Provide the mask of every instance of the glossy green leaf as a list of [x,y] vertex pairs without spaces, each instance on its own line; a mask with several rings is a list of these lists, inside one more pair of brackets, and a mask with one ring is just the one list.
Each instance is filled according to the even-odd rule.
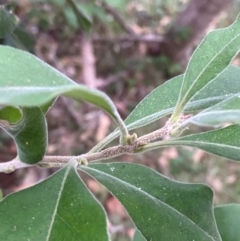
[[132,240],[133,241],[146,241],[146,240],[142,235],[139,230],[136,230],[134,234],[134,236]]
[[173,240],[184,241],[188,240],[209,241],[215,241],[220,239],[215,223],[212,206],[213,192],[209,187],[201,184],[190,184],[180,183],[169,179],[150,169],[145,166],[127,163],[113,163],[109,164],[91,164],[87,167],[81,167],[82,170],[90,175],[103,184],[123,205],[129,214],[136,226],[147,240],[157,241],[162,240]]
[[118,124],[122,124],[122,121],[113,103],[108,96],[106,96],[103,92],[86,87],[86,86],[77,84],[53,68],[36,57],[26,52],[8,47],[4,46],[0,46],[0,67],[1,65],[0,74],[0,104],[8,105],[27,106],[41,106],[53,100],[59,95],[64,95],[75,99],[89,102],[106,111]]
[[230,98],[219,103],[209,108],[190,118],[184,123],[182,124],[184,125],[188,123],[191,123],[202,126],[215,126],[224,123],[240,123],[240,95],[235,96],[231,97]]
[[220,73],[227,67],[233,58],[238,52],[240,48],[240,17],[239,15],[235,22],[230,26],[226,28],[215,30],[209,33],[204,39],[195,51],[192,56],[190,60],[187,68],[183,78],[183,83],[180,91],[178,103],[174,113],[173,118],[178,116],[182,111],[189,100],[200,90]]
[[2,6],[0,6],[0,39],[5,37],[5,36],[9,35],[14,31],[18,24],[18,20],[14,13],[10,12],[7,10]]
[[15,124],[9,125],[11,124],[0,125],[6,132],[12,136],[16,144],[19,158],[21,161],[30,164],[34,164],[40,161],[43,157],[46,151],[47,145],[47,126],[45,118],[43,113],[39,107],[28,107],[22,109],[23,116],[21,120]]
[[22,110],[21,112],[20,108],[12,106],[4,106],[4,107],[0,109],[0,126],[4,126],[4,122],[6,125],[13,124],[14,124],[20,121],[22,117]]
[[105,241],[109,240],[106,225],[106,218],[104,210],[88,190],[79,177],[74,167],[70,164],[44,181],[32,187],[10,195],[3,199],[0,203],[0,240],[6,240],[10,241],[23,240],[52,241],[60,240],[83,241]]
[[223,241],[239,241],[240,239],[240,230],[239,226],[240,222],[240,204],[230,204],[226,205],[223,205],[215,207],[214,212],[219,232]]
[[166,140],[167,141],[161,141],[153,143],[149,145],[149,149],[155,149],[166,146],[190,146],[199,148],[213,154],[225,157],[236,161],[240,161],[240,125],[232,125],[225,128],[220,129],[206,132],[202,133],[189,135],[178,138]]

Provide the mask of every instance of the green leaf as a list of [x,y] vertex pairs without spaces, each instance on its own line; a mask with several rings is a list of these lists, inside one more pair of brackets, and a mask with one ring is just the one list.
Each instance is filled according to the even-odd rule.
[[67,25],[71,27],[75,30],[77,30],[79,26],[78,25],[78,20],[76,16],[71,7],[65,7],[63,13],[65,18],[67,22]]
[[136,230],[133,238],[132,241],[146,241],[146,240],[142,235],[139,230]]
[[[79,27],[81,27],[85,29],[85,30],[89,30],[91,26],[93,19],[93,15],[96,10],[96,5],[93,3],[76,3],[76,10],[80,11],[80,14],[83,15],[83,16],[80,16],[80,19],[81,23],[79,23],[79,18],[75,11],[74,11],[73,7],[70,6],[63,9],[63,13],[68,23],[73,29],[78,30],[79,30]],[[82,23],[82,17],[84,16],[87,20],[87,22],[86,23]],[[84,25],[84,26],[81,25],[85,24]]]
[[72,9],[75,14],[78,21],[79,27],[84,31],[89,31],[91,27],[92,23],[91,18],[91,13],[89,13],[85,7],[85,4],[80,3],[80,4],[78,3],[74,0],[67,0],[68,3]]
[[126,5],[126,0],[104,0],[104,2],[105,2],[114,8],[115,8],[119,10],[123,10],[124,12]]
[[240,239],[240,231],[239,227],[240,221],[240,204],[227,204],[229,205],[224,205],[215,207],[214,212],[219,232],[223,241],[239,241]]
[[55,99],[53,99],[46,103],[40,106],[40,107],[44,114],[46,114],[51,108],[54,104],[57,99],[56,97]]
[[120,126],[123,125],[121,118],[110,98],[102,92],[97,90],[91,89],[83,85],[77,84],[50,66],[31,54],[23,51],[4,46],[0,46],[0,67],[1,65],[0,74],[0,104],[6,105],[29,106],[42,106],[56,98],[57,96],[62,95],[76,99],[86,101],[97,106],[107,112]]
[[[135,129],[149,124],[163,117],[172,113],[177,102],[179,90],[181,86],[182,82],[183,74],[172,79],[161,85],[155,89],[150,93],[142,100],[125,120],[128,130]],[[190,113],[202,110],[214,105],[237,94],[240,94],[240,83],[239,78],[240,72],[240,68],[236,66],[228,66],[225,71],[220,74],[197,93],[187,104],[184,110],[185,113]],[[98,151],[98,147],[102,147],[110,142],[119,136],[119,130],[115,130],[102,141],[102,143],[100,142],[96,149]]]
[[213,80],[200,90],[187,104],[184,110],[184,112],[195,112],[200,110],[205,109],[218,103],[229,98],[230,97],[240,93],[240,82],[239,80],[240,68],[236,66],[228,66],[225,70],[225,71],[221,73]]
[[22,26],[19,26],[15,29],[14,34],[13,34],[6,39],[5,43],[7,43],[4,45],[7,45],[25,50],[26,52],[26,50],[30,52],[34,52],[35,45],[35,41],[32,35]]
[[[65,1],[66,0],[41,0],[45,2],[50,2],[51,4],[55,4],[55,5],[60,7],[64,7]],[[34,0],[30,0],[32,1]]]
[[215,126],[224,123],[240,123],[240,95],[235,96],[231,97],[230,98],[219,103],[209,108],[190,118],[185,122],[181,124],[184,125],[188,123],[191,123],[202,126]]
[[34,186],[19,192],[9,195],[0,202],[0,221],[1,225],[0,232],[0,240],[7,240],[11,241],[22,240],[53,241],[59,240],[84,241],[105,241],[109,240],[106,227],[106,218],[104,210],[88,190],[78,176],[74,167],[70,164],[56,173],[46,180]]
[[[31,0],[31,2],[43,2],[50,3],[60,8],[62,11],[66,19],[68,24],[75,29],[79,29],[79,28],[84,31],[89,31],[92,25],[92,13],[91,8],[95,5],[92,3],[78,3],[78,1],[74,0]],[[69,7],[66,7],[66,2],[68,3]]]
[[[172,113],[177,102],[179,90],[182,84],[183,78],[183,74],[168,81],[155,89],[144,98],[131,113],[126,119],[125,122],[129,130],[130,129],[134,129],[152,123],[152,122],[165,116]],[[187,113],[195,112],[209,107],[218,103],[236,94],[240,93],[240,83],[239,78],[240,72],[240,68],[235,66],[228,66],[225,71],[220,74],[212,81],[194,96],[191,100],[186,106],[184,112]]]
[[227,67],[233,58],[238,52],[240,48],[240,17],[239,15],[235,22],[230,26],[226,28],[215,30],[209,33],[195,51],[192,56],[190,60],[186,71],[183,78],[183,81],[179,96],[179,100],[172,118],[178,118],[180,114],[184,108],[187,102],[200,90],[220,73]]
[[18,20],[14,13],[8,11],[2,6],[0,6],[0,39],[6,37],[4,36],[10,35],[14,31],[18,24]]
[[125,123],[128,127],[128,129],[134,129],[148,124],[158,119],[171,113],[177,101],[178,97],[179,89],[181,85],[182,77],[182,74],[168,81],[162,85],[155,89],[142,100],[130,114],[126,119]]
[[[177,102],[179,90],[182,84],[182,80],[183,74],[168,81],[155,89],[150,93],[142,100],[125,120],[128,130],[135,129],[149,124],[167,115],[172,113]],[[240,93],[240,83],[239,78],[240,72],[240,68],[235,66],[228,66],[225,71],[220,74],[212,81],[197,93],[187,104],[184,110],[185,113],[190,113],[205,109],[222,101],[232,96]],[[119,131],[117,130],[108,136],[98,145],[102,147],[102,143],[107,144],[109,143],[119,135]]]
[[240,161],[240,125],[232,125],[225,128],[220,129],[206,132],[202,133],[189,135],[178,138],[162,141],[157,142],[147,145],[149,146],[148,150],[155,149],[166,146],[180,146],[180,145],[196,147],[206,151],[210,153],[228,158],[236,161]]
[[21,112],[20,108],[12,106],[6,106],[0,109],[0,126],[8,125],[10,124],[14,124],[20,121],[22,117],[22,110]]
[[102,7],[101,9],[101,6],[94,5],[94,7],[92,9],[92,14],[97,20],[95,21],[99,21],[100,20],[103,24],[109,26],[106,24],[109,24],[109,22],[112,22],[108,15],[106,15],[106,13]]
[[82,14],[84,14],[88,20],[92,24],[94,12],[96,5],[96,4],[92,2],[87,2],[89,3],[77,3],[77,7],[81,10]]
[[17,148],[19,158],[22,162],[30,164],[34,164],[40,161],[43,157],[45,153],[47,146],[47,126],[45,118],[43,113],[39,107],[29,107],[21,109],[23,115],[21,120],[15,124],[5,124],[0,126],[9,134],[10,134],[15,141]]
[[220,239],[215,223],[212,206],[213,191],[208,187],[201,184],[186,184],[173,181],[144,166],[127,163],[113,163],[109,164],[91,164],[87,167],[81,167],[82,170],[92,176],[106,187],[123,205],[129,214],[136,226],[147,240],[157,241],[162,240],[173,240],[184,241],[188,240],[209,241],[215,241]]
[[30,0],[31,3],[39,3],[43,2],[44,3],[48,3],[53,4],[59,7],[64,7],[65,1],[66,0]]

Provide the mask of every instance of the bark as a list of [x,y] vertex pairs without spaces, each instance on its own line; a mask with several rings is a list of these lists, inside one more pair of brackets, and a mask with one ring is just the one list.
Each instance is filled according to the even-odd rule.
[[149,55],[152,56],[166,55],[175,62],[179,63],[183,66],[185,66],[195,46],[197,40],[201,38],[205,33],[206,30],[211,22],[221,11],[225,10],[229,7],[231,0],[191,0],[185,10],[180,13],[165,36],[160,44],[153,44],[149,47],[148,52]]
[[91,39],[87,36],[83,34],[80,45],[81,50],[82,68],[82,77],[86,85],[92,88],[95,88],[96,86],[97,77],[96,76],[96,69],[95,62],[96,62],[95,58],[94,51]]

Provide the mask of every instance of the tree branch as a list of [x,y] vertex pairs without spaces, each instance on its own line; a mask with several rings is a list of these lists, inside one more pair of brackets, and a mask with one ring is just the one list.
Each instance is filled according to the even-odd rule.
[[127,35],[110,38],[111,37],[94,36],[92,37],[92,41],[94,41],[96,43],[104,43],[109,42],[113,43],[120,42],[137,42],[154,43],[161,43],[164,37],[165,36],[153,34],[145,34],[143,35]]
[[96,59],[94,54],[94,50],[91,39],[86,34],[82,34],[80,44],[79,46],[81,50],[82,70],[82,78],[87,86],[88,86],[92,88],[96,88],[96,83],[97,79],[96,74],[96,64],[95,66]]

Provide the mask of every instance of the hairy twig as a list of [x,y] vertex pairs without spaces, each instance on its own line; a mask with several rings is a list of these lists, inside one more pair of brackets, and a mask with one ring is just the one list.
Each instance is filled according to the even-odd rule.
[[[128,144],[123,145],[119,145],[107,148],[101,151],[95,152],[96,153],[91,152],[77,156],[46,156],[39,162],[36,165],[40,167],[61,167],[68,162],[73,159],[77,160],[80,166],[82,164],[86,165],[90,162],[93,162],[105,160],[120,156],[126,154],[136,154],[142,152],[147,151],[146,146],[151,143],[154,143],[154,141],[158,141],[168,135],[170,129],[167,125],[162,128],[149,134],[143,136],[138,138],[136,134],[133,134],[128,140]],[[16,170],[16,169],[23,168],[31,166],[22,162],[17,158],[13,160],[5,163],[0,163],[0,172],[10,173]]]

